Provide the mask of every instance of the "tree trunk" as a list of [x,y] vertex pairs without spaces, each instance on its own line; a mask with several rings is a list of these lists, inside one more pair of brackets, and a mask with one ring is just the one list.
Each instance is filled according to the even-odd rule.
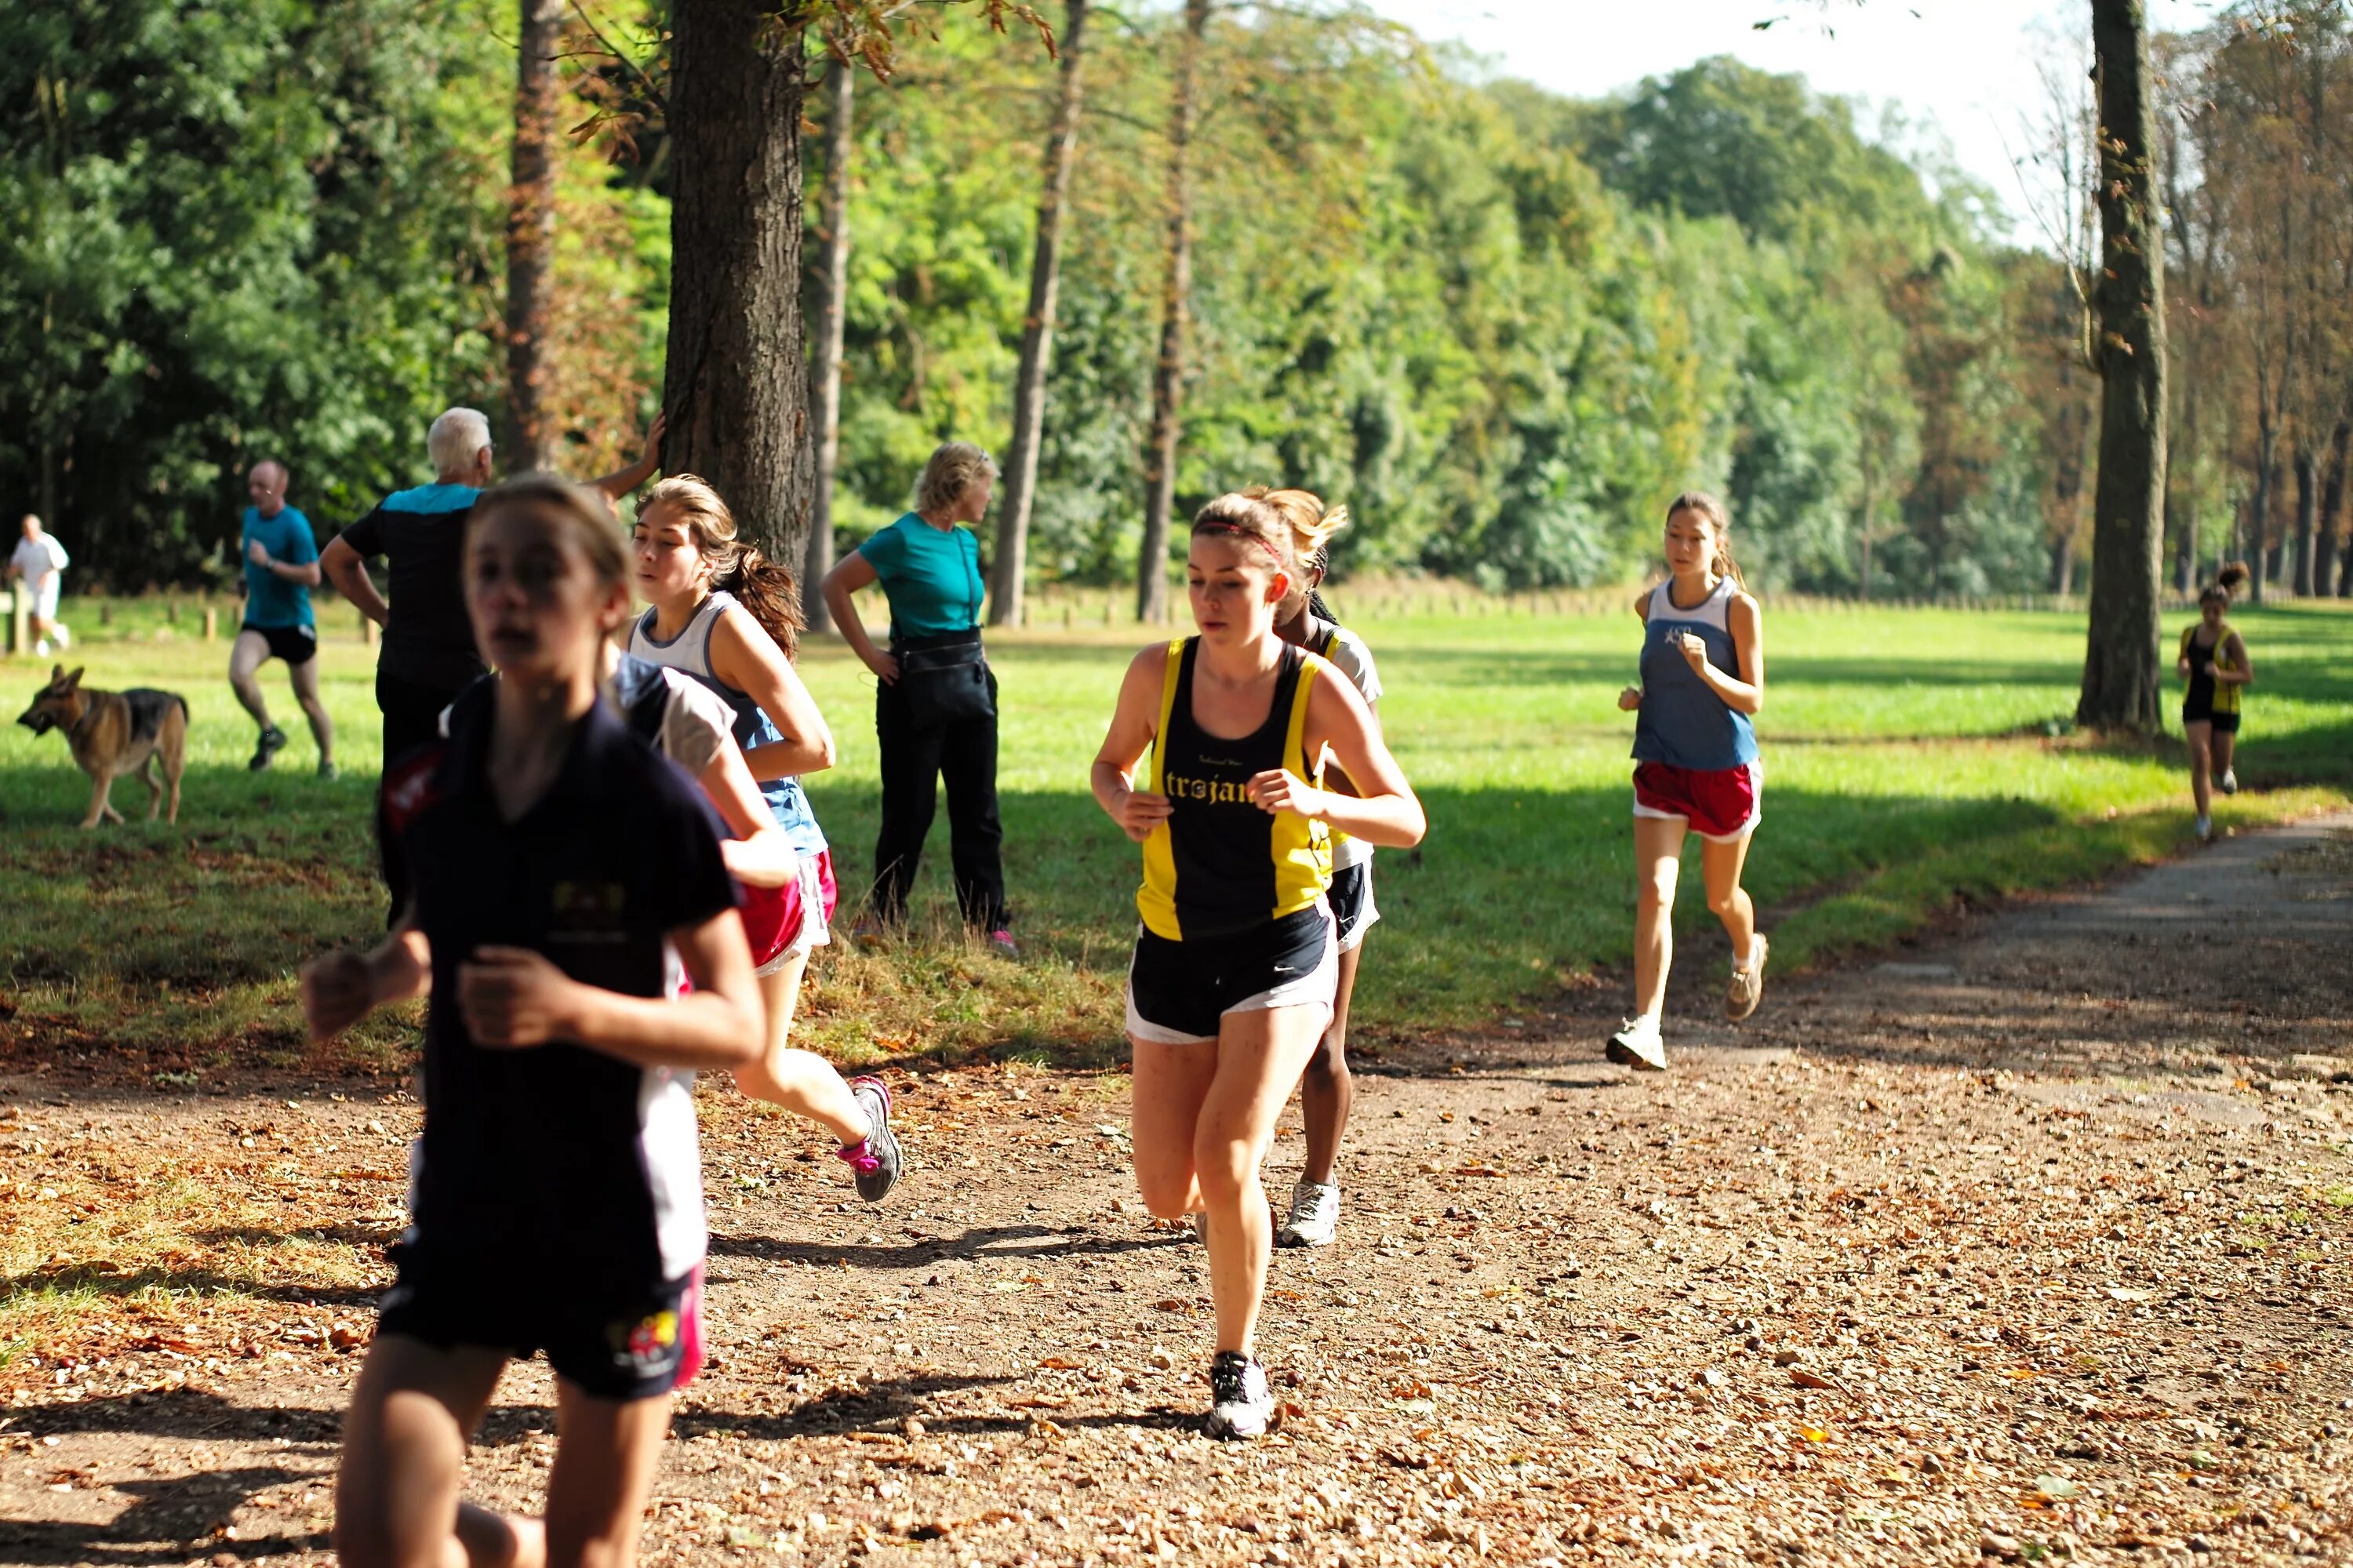
[[1183,385],[1183,351],[1188,312],[1191,228],[1189,168],[1196,69],[1209,16],[1209,0],[1186,0],[1185,37],[1179,54],[1171,115],[1168,177],[1168,262],[1164,286],[1160,343],[1153,386],[1153,417],[1145,466],[1146,510],[1138,568],[1137,615],[1140,621],[1157,623],[1168,619],[1167,560]]
[[2268,519],[2271,495],[2276,473],[2275,433],[2265,411],[2258,408],[2259,421],[2256,477],[2248,516],[2248,535],[2251,602],[2259,605],[2263,602],[2266,581]]
[[2292,556],[2294,594],[2299,598],[2312,598],[2314,590],[2315,538],[2319,505],[2319,487],[2316,461],[2300,438],[2295,461],[2297,493],[2296,528]]
[[2053,595],[2063,598],[2073,593],[2075,564],[2075,539],[2073,532],[2062,535],[2051,544],[2049,580],[2050,590]]
[[1046,383],[1056,317],[1063,217],[1076,144],[1082,89],[1081,68],[1088,0],[1068,0],[1060,40],[1060,91],[1054,119],[1045,143],[1029,304],[1024,324],[1014,398],[1012,436],[1006,471],[1006,489],[1000,505],[990,620],[994,625],[1019,625],[1023,620],[1027,537],[1030,523],[1042,431]]
[[2160,725],[2159,589],[2162,578],[2162,501],[2167,466],[2163,254],[2154,178],[2155,111],[2147,69],[2146,20],[2142,0],[2093,0],[2092,12],[2101,150],[2102,270],[2096,289],[2103,399],[2094,507],[2089,634],[2077,718],[2085,727],[2153,733]]
[[2334,429],[2321,503],[2313,587],[2316,595],[2344,597],[2336,578],[2337,556],[2345,494],[2348,445],[2353,443],[2353,420],[2340,418]]
[[828,630],[831,618],[822,595],[814,589],[834,565],[833,504],[839,469],[841,379],[846,317],[847,268],[849,249],[849,174],[854,142],[854,64],[837,60],[829,66],[822,249],[818,270],[818,350],[813,379],[818,431],[813,499],[803,576],[805,614],[812,630]]
[[557,466],[559,436],[544,406],[547,377],[546,341],[553,291],[553,249],[555,223],[555,161],[560,82],[555,58],[560,48],[565,0],[520,0],[517,81],[507,232],[506,344],[509,438],[512,467],[552,471]]
[[728,502],[747,538],[773,559],[802,561],[816,477],[801,303],[802,169],[799,133],[806,91],[800,28],[780,19],[773,0],[698,0],[676,7],[668,121],[672,154],[672,280],[666,368],[666,469],[704,476]]

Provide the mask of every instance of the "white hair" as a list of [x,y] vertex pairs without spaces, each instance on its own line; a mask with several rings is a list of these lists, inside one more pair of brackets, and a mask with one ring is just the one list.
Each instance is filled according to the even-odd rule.
[[427,451],[438,476],[448,476],[470,471],[480,452],[491,445],[491,430],[485,414],[469,408],[452,408],[436,418],[427,433]]

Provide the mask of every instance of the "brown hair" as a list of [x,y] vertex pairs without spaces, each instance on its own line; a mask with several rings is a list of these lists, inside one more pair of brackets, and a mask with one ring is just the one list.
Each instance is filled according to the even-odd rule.
[[467,521],[468,536],[500,512],[514,506],[533,506],[558,523],[561,535],[576,548],[588,566],[600,590],[607,591],[628,581],[630,562],[614,513],[601,492],[543,471],[516,475],[482,493],[471,509]]
[[2220,568],[2213,581],[2200,591],[2200,604],[2219,600],[2226,606],[2232,601],[2237,589],[2250,576],[2249,569],[2243,562],[2232,562]]
[[1281,511],[1265,500],[1246,493],[1231,493],[1210,501],[1197,513],[1190,533],[1194,537],[1208,535],[1230,536],[1256,546],[1271,557],[1274,567],[1296,583],[1302,578],[1291,526]]
[[778,645],[788,659],[797,657],[798,633],[805,626],[797,579],[790,570],[738,537],[738,525],[726,503],[706,481],[691,473],[667,477],[648,492],[638,504],[638,516],[642,523],[657,505],[673,508],[700,554],[713,567],[710,588],[730,592]]
[[1679,493],[1667,506],[1664,521],[1671,523],[1678,513],[1689,511],[1697,513],[1709,520],[1715,533],[1715,548],[1711,567],[1720,577],[1727,577],[1742,590],[1746,590],[1745,579],[1729,549],[1730,521],[1727,508],[1722,500],[1711,493],[1694,490]]
[[931,454],[918,484],[916,500],[918,512],[934,512],[952,505],[984,477],[993,477],[997,471],[995,462],[984,450],[973,443],[957,441],[942,444]]

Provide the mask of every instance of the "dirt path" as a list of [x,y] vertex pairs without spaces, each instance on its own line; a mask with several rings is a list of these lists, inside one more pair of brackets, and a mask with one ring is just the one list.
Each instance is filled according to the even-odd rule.
[[[1776,987],[1750,1027],[1672,1023],[1676,1071],[1640,1081],[1597,1060],[1599,998],[1364,1077],[1340,1247],[1280,1256],[1262,1346],[1289,1410],[1280,1436],[1245,1447],[1198,1439],[1208,1291],[1201,1252],[1139,1213],[1125,1167],[1124,1082],[1031,1070],[896,1075],[917,1171],[888,1209],[862,1210],[795,1129],[707,1088],[714,1364],[685,1400],[647,1538],[650,1561],[1389,1563],[1652,1558],[1707,1562],[2353,1562],[2353,817],[2230,842],[2101,893],[2037,902],[1891,963]],[[323,1555],[336,1417],[371,1287],[398,1214],[397,1162],[414,1108],[397,1098],[123,1099],[19,1080],[0,1101],[0,1219],[89,1237],[10,1285],[122,1297],[126,1281],[241,1287],[244,1297],[90,1312],[78,1351],[45,1344],[0,1371],[0,1562],[235,1563]],[[552,1446],[551,1387],[536,1364],[514,1372],[472,1462],[479,1493],[518,1506],[536,1498]],[[164,1192],[175,1178],[207,1192],[214,1224],[164,1205],[143,1233],[58,1212],[90,1194]],[[1690,942],[1684,1016],[1705,1003],[1704,947]],[[1300,1150],[1293,1122],[1271,1168],[1286,1192]]]

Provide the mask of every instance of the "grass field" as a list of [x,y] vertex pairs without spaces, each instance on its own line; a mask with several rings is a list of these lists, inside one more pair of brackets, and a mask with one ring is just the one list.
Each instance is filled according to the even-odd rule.
[[[372,662],[348,609],[332,610],[322,656],[344,778],[322,783],[278,664],[263,671],[276,718],[295,739],[269,774],[247,771],[253,731],[225,685],[226,643],[198,641],[193,615],[168,625],[155,601],[129,601],[102,630],[90,603],[68,606],[91,684],[173,688],[192,704],[193,742],[180,827],[143,824],[144,787],[117,785],[130,826],[78,832],[88,789],[59,738],[0,726],[0,1003],[20,1045],[138,1051],[162,1082],[186,1084],[245,1063],[301,1061],[292,1001],[295,966],[321,950],[370,939],[383,915],[372,876],[371,797],[377,764]],[[1855,610],[1773,614],[1768,604],[1769,700],[1760,723],[1769,778],[1748,884],[1770,915],[1783,967],[1892,939],[1969,899],[2083,879],[2186,844],[2190,811],[2178,736],[2152,747],[2107,747],[2065,735],[2083,641],[2080,618],[2049,613]],[[1494,615],[1377,619],[1363,624],[1389,686],[1384,721],[1431,816],[1426,846],[1377,863],[1384,925],[1372,940],[1358,1003],[1364,1039],[1480,1025],[1627,956],[1632,912],[1626,754],[1632,723],[1613,703],[1630,673],[1633,631],[1627,617]],[[945,820],[935,825],[912,939],[870,953],[838,946],[813,969],[803,1039],[842,1057],[976,1051],[1097,1061],[1114,1052],[1137,853],[1092,804],[1084,775],[1135,630],[1095,628],[995,638],[1005,713],[1002,777],[1008,875],[1026,954],[1018,967],[984,957],[954,937],[944,875]],[[2316,607],[2247,611],[2239,618],[2259,666],[2238,771],[2252,791],[2220,805],[2222,824],[2245,827],[2343,800],[2353,773],[2353,614]],[[805,673],[836,728],[841,764],[812,789],[849,898],[865,885],[878,801],[869,677],[830,641],[809,651]],[[13,717],[47,676],[47,663],[0,660],[0,694]],[[1723,963],[1692,885],[1685,963]],[[356,1044],[389,1065],[406,1030],[387,1022]]]

